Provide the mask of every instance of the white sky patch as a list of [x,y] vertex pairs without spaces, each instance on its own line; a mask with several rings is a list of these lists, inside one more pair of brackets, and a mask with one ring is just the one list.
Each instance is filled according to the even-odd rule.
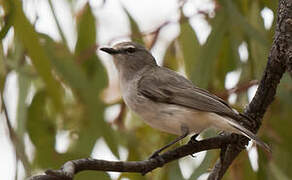
[[4,38],[2,39],[3,47],[4,55],[6,56],[8,52],[9,47],[10,47],[13,42],[14,35],[14,31],[13,27],[11,27]]
[[0,115],[0,140],[1,144],[0,153],[0,158],[2,162],[0,163],[0,167],[1,177],[5,177],[5,179],[10,180],[14,179],[15,165],[15,158],[14,149],[8,135],[8,131],[4,114],[2,112]]
[[184,178],[186,179],[190,178],[190,177],[196,168],[201,164],[204,159],[206,155],[206,151],[204,151],[194,154],[195,157],[187,156],[183,158],[179,159],[179,164],[181,172]]
[[228,89],[234,88],[237,84],[239,80],[241,72],[241,69],[233,71],[227,73],[226,77],[225,78],[225,88]]
[[255,142],[249,141],[249,143],[247,147],[248,155],[253,171],[257,172],[259,168],[258,161],[258,154],[257,147],[252,144]]
[[255,86],[250,87],[247,92],[248,98],[248,100],[250,103],[253,98],[255,94],[258,87],[258,85],[253,85]]
[[17,110],[18,94],[18,79],[17,75],[15,71],[13,71],[8,74],[7,80],[5,84],[4,95],[4,101],[7,108],[9,118],[11,125],[15,128],[17,124],[16,119]]
[[[58,32],[56,24],[54,20],[53,15],[49,6],[48,1],[44,0],[40,0],[35,7],[34,7],[37,14],[38,18],[36,22],[35,27],[37,31],[48,35],[53,39],[60,42],[61,38]],[[26,14],[29,14],[33,12],[34,11],[27,11]]]
[[29,137],[30,136],[26,133],[25,132],[24,136],[25,152],[27,156],[29,161],[32,162],[35,155],[35,148]]
[[60,130],[62,131],[57,131],[56,138],[55,148],[57,152],[61,153],[65,153],[68,149],[70,144],[70,132],[68,131]]
[[35,87],[32,85],[30,85],[29,89],[28,87],[28,92],[25,102],[27,105],[30,105],[32,101],[36,91]]
[[206,0],[202,1],[187,1],[184,6],[183,9],[184,14],[187,16],[191,16],[197,13],[204,12],[206,12],[209,16],[213,16],[214,14],[214,12],[215,4],[213,0]]
[[121,180],[131,180],[128,178],[123,178],[125,177],[121,178]]
[[237,94],[233,93],[230,95],[229,95],[228,99],[228,103],[233,104],[237,103],[236,102],[237,96]]
[[4,10],[2,6],[0,6],[0,16],[4,16]]
[[[35,21],[37,17],[36,8],[36,6],[38,2],[37,1],[39,0],[23,0],[23,9],[27,18],[29,19],[30,23],[32,23],[32,25]],[[40,0],[43,1],[45,0]]]
[[264,21],[265,30],[266,28],[267,30],[270,29],[273,23],[274,18],[274,14],[272,10],[266,7],[261,11],[261,15]]
[[207,40],[207,39],[211,32],[211,27],[208,23],[204,18],[203,15],[197,15],[190,19],[190,23],[194,29],[197,35],[198,40],[200,44],[204,44]]
[[16,179],[21,180],[25,179],[25,170],[23,165],[21,161],[18,161],[17,165],[18,167],[18,173],[17,171],[18,175],[17,173],[18,177],[18,178]]
[[142,0],[136,1],[138,0],[121,0],[122,3],[131,14],[137,22],[139,25],[140,30],[144,32],[148,32],[156,29],[158,26],[167,21],[169,21],[177,18],[177,15],[176,15],[178,7],[177,0],[155,0],[157,1]]
[[197,180],[207,180],[210,173],[206,173],[202,174],[201,176],[199,176]]
[[249,55],[247,47],[247,43],[246,42],[242,42],[239,46],[238,48],[238,52],[240,57],[240,60],[243,62],[247,62]]
[[89,0],[90,7],[94,10],[92,11],[96,11],[101,8],[102,8],[104,1],[105,0]]
[[179,35],[179,25],[176,23],[171,23],[166,26],[162,28],[160,32],[157,40],[151,50],[152,55],[154,56],[158,64],[158,65],[162,65],[163,59],[168,46],[169,46],[172,41]]
[[[61,28],[68,43],[69,48],[72,52],[75,47],[75,45],[77,40],[76,23],[73,17],[72,11],[71,9],[68,1],[52,0],[53,7],[55,11],[58,21],[60,24]],[[55,20],[52,21],[55,23]]]
[[118,150],[121,162],[122,161],[126,161],[128,157],[129,153],[127,149],[125,147],[121,146],[119,146]]
[[82,10],[82,9],[88,1],[89,0],[76,0],[72,1],[74,13],[76,14],[77,13],[81,10]]
[[[106,160],[117,161],[119,160],[111,151],[107,145],[103,138],[100,138],[97,140],[92,152],[91,157],[97,159]],[[122,147],[119,147],[119,155],[121,158],[120,160],[124,161],[127,160],[128,156],[128,152],[126,148]],[[121,173],[117,172],[108,172],[111,178],[111,179],[115,180],[119,177]]]
[[191,16],[193,18],[190,18],[190,23],[194,29],[197,35],[198,40],[200,44],[204,44],[206,41],[211,32],[211,27],[205,19],[203,15],[199,13],[202,12],[206,13],[210,16],[212,17],[214,15],[214,11],[215,5],[213,1],[209,0],[204,0],[206,1],[187,1],[183,9],[185,15],[187,16]]
[[118,116],[120,111],[121,111],[121,106],[120,104],[117,104],[110,106],[105,109],[105,120],[108,122],[113,122],[114,119],[118,117],[116,116]]
[[105,4],[99,11],[93,13],[98,17],[98,42],[102,45],[111,45],[110,43],[123,40],[129,40],[130,30],[129,25],[130,27],[130,23],[125,12],[123,10],[119,3],[115,1],[109,0],[107,0]]

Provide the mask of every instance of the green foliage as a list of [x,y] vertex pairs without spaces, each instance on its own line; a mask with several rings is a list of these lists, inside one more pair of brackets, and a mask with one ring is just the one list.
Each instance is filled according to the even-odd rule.
[[[103,138],[115,156],[119,158],[118,147],[122,145],[128,150],[127,160],[134,161],[145,159],[155,150],[172,140],[174,136],[154,130],[140,121],[140,119],[125,110],[121,120],[121,127],[117,127],[105,121],[104,114],[107,105],[104,101],[103,93],[108,84],[106,70],[96,52],[97,48],[97,34],[99,26],[89,3],[85,4],[75,17],[76,23],[77,41],[74,50],[69,50],[66,40],[62,34],[62,41],[56,41],[49,36],[38,32],[25,15],[20,0],[0,0],[0,4],[3,8],[5,18],[0,18],[0,93],[5,89],[5,83],[12,72],[17,74],[18,80],[17,125],[14,129],[19,139],[19,151],[24,152],[24,136],[28,135],[35,148],[34,158],[26,168],[33,172],[40,169],[59,168],[66,161],[79,158],[85,158],[90,156],[97,139]],[[179,23],[180,33],[168,46],[164,56],[163,65],[177,71],[185,71],[187,76],[198,86],[217,94],[225,93],[225,80],[227,73],[237,70],[241,70],[239,84],[245,83],[255,79],[259,80],[265,67],[274,29],[266,30],[260,12],[265,6],[276,12],[276,1],[261,0],[257,1],[249,0],[234,1],[224,0],[216,2],[215,17],[205,17],[212,29],[210,34],[204,44],[200,44],[195,31],[189,22],[189,18],[182,14]],[[286,75],[281,81],[275,101],[267,113],[259,136],[273,146],[273,157],[269,157],[266,153],[259,149],[259,169],[256,173],[252,169],[246,153],[242,153],[223,179],[232,179],[237,178],[254,180],[259,179],[289,179],[292,175],[290,168],[292,162],[291,127],[291,120],[292,93],[291,78]],[[145,176],[133,173],[121,173],[119,179],[128,178],[132,180],[160,179],[183,179],[177,160]],[[196,179],[212,167],[219,155],[218,151],[208,151],[203,161],[193,172],[190,179]],[[145,44],[150,44],[141,32],[137,22],[125,8],[124,10],[129,20],[133,40]],[[56,137],[59,131],[68,131],[70,144],[66,152],[60,153],[55,149]],[[109,174],[102,172],[82,172],[74,179],[110,179]],[[249,55],[247,62],[240,61],[238,47],[244,41],[247,45]],[[2,41],[13,28],[15,34],[12,43],[5,54]],[[236,101],[234,106],[242,108],[247,102],[247,89],[243,89]],[[59,25],[59,33],[64,34]],[[54,20],[59,24],[56,15]]]
[[53,76],[51,70],[51,66],[49,62],[49,58],[46,54],[38,39],[38,36],[33,27],[26,18],[22,9],[22,4],[18,1],[14,1],[11,3],[13,10],[13,26],[17,37],[25,48],[35,67],[37,71],[44,81],[48,92],[52,98],[57,108],[58,109],[62,110],[62,105],[61,98],[62,94],[60,85]]

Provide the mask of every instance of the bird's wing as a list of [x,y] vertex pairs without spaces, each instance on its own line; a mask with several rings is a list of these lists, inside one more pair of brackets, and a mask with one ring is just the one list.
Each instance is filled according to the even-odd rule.
[[195,86],[188,80],[175,72],[165,68],[158,67],[149,72],[144,76],[138,81],[138,92],[151,99],[158,102],[164,103],[175,104],[195,109],[202,111],[211,112],[217,113],[217,114],[230,117],[234,119],[238,116],[227,103],[223,100],[216,96],[211,94],[207,91],[199,88]]
[[158,67],[153,69],[141,78],[138,83],[138,91],[145,96],[157,102],[173,104],[181,105],[186,107],[208,112],[213,112],[220,115],[230,117],[226,118],[226,122],[240,133],[246,136],[251,139],[255,140],[257,144],[264,148],[268,151],[271,152],[270,148],[253,133],[241,125],[235,120],[239,120],[241,116],[246,117],[242,115],[235,113],[229,105],[223,100],[216,96],[211,94],[207,91],[194,86],[190,81],[174,72],[168,69]]

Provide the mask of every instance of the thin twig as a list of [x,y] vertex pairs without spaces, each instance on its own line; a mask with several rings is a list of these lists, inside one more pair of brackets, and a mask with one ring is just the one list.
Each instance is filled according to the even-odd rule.
[[225,100],[232,94],[235,93],[235,94],[239,94],[245,92],[251,87],[258,84],[259,83],[258,80],[251,80],[253,81],[244,82],[239,84],[235,87],[230,89],[227,89],[226,91],[216,94],[216,95]]

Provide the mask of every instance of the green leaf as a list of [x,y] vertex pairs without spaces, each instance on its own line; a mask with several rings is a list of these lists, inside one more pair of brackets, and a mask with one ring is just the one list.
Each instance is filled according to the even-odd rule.
[[100,92],[104,89],[106,80],[106,75],[103,67],[97,58],[95,65],[95,71],[92,77],[89,79],[87,75],[78,64],[74,61],[74,57],[65,46],[58,44],[54,43],[49,37],[43,35],[44,41],[45,39],[47,54],[49,55],[55,70],[64,80],[72,89],[75,95],[80,99],[84,106],[86,115],[80,120],[79,135],[78,141],[74,145],[70,150],[84,156],[89,156],[96,141],[100,137],[104,137],[108,146],[117,157],[119,157],[118,150],[117,142],[115,141],[115,137],[114,132],[110,126],[104,120],[104,110],[105,106],[102,102],[100,98]]
[[17,132],[20,137],[23,137],[24,134],[26,130],[25,124],[26,126],[27,110],[26,99],[29,92],[29,88],[31,84],[30,82],[31,80],[25,76],[24,76],[20,74],[18,77],[18,86],[19,90],[17,108],[17,118],[16,116],[17,122]]
[[134,41],[141,44],[144,44],[142,33],[140,32],[139,27],[135,20],[134,20],[130,14],[126,9],[125,7],[124,10],[126,12],[126,16],[127,15],[130,22],[130,26],[133,40]]
[[177,161],[170,163],[168,169],[168,180],[184,180],[184,178],[179,167],[178,161]]
[[32,141],[37,148],[42,147],[42,148],[47,147],[53,147],[55,142],[54,136],[55,132],[54,124],[48,119],[45,111],[45,107],[47,95],[45,91],[41,90],[41,91],[37,92],[34,97],[32,102],[28,109],[28,116],[27,127],[29,131],[29,135],[30,135]]
[[30,57],[34,66],[39,74],[43,79],[46,85],[47,90],[49,94],[53,100],[57,109],[62,109],[61,96],[62,96],[61,87],[60,85],[54,78],[51,71],[51,66],[49,58],[46,54],[44,49],[40,44],[38,35],[26,17],[22,9],[22,3],[17,0],[13,0],[13,6],[14,10],[13,11],[14,15],[13,24],[15,32],[18,38],[26,49],[28,54]]
[[175,71],[177,71],[181,65],[182,63],[182,59],[177,56],[178,52],[177,52],[178,50],[177,49],[176,42],[172,42],[167,49],[165,54],[163,62],[163,66],[171,69]]
[[[237,10],[232,1],[227,0],[223,0],[222,3],[225,7],[227,7],[226,9],[231,18],[230,19],[232,24],[235,24],[239,26],[245,33],[249,38],[254,39],[260,43],[261,43],[262,46],[269,47],[269,43],[265,36],[261,35],[263,34],[261,33],[249,23],[248,22],[246,18],[242,16],[238,10]],[[259,13],[257,16],[259,17]]]
[[273,151],[273,158],[271,163],[275,163],[275,167],[276,166],[281,170],[282,174],[286,174],[287,177],[292,177],[291,165],[292,163],[292,145],[291,143],[292,135],[291,131],[292,123],[291,119],[292,115],[291,107],[292,105],[291,98],[292,100],[291,79],[288,73],[284,74],[278,87],[277,94],[276,98],[273,104],[269,107],[270,111],[268,112],[269,118],[265,120],[267,120],[267,126],[269,127],[262,130],[265,134],[268,139],[267,142],[270,142],[273,146],[272,145]]
[[212,162],[214,162],[215,158],[219,157],[218,156],[216,152],[214,151],[207,151],[207,153],[204,159],[198,168],[196,168],[189,179],[196,179],[204,173],[208,172],[208,168],[212,167]]
[[4,21],[5,19],[4,23],[5,23],[4,27],[1,28],[0,35],[0,41],[2,41],[5,37],[10,29],[12,25],[12,14],[14,13],[10,12],[9,14],[4,17]]
[[211,33],[209,36],[206,43],[205,43],[201,49],[199,54],[197,54],[198,58],[197,62],[193,65],[194,69],[192,73],[191,78],[199,87],[203,88],[207,88],[209,84],[214,76],[215,69],[216,65],[216,60],[218,59],[218,55],[220,51],[224,36],[227,30],[228,26],[228,21],[226,21],[226,15],[224,9],[220,9],[217,13],[215,18],[211,21],[212,29]]
[[75,177],[74,175],[74,180],[111,180],[110,176],[105,172],[91,171],[85,171],[78,173]]
[[7,72],[6,67],[4,54],[3,49],[3,45],[1,41],[0,44],[0,90],[2,93],[4,88],[7,75]]
[[95,72],[96,65],[94,64],[98,63],[96,56],[96,29],[95,18],[88,3],[87,3],[84,8],[80,16],[79,17],[77,25],[78,30],[78,34],[77,43],[75,49],[75,54],[77,62],[80,63],[85,70],[88,76],[91,77]]
[[241,170],[243,175],[243,179],[256,180],[258,179],[257,173],[252,169],[251,164],[248,158],[248,154],[246,153],[241,153],[241,156],[243,157],[238,157],[243,160],[239,162],[242,162],[241,168],[242,166],[243,168],[238,169]]
[[288,176],[283,172],[281,168],[278,167],[275,163],[271,162],[269,165],[271,172],[273,175],[275,179],[282,180],[288,180],[290,179],[289,177],[291,176]]
[[225,36],[222,43],[220,52],[216,63],[216,67],[215,69],[216,75],[213,79],[213,86],[216,87],[217,90],[219,90],[223,91],[225,88],[225,80],[227,73],[236,69],[240,61],[237,52],[236,54],[237,50],[235,47],[235,53],[233,50],[232,41],[230,36],[229,34]]
[[41,167],[48,168],[48,167],[52,168],[57,167],[54,159],[52,158],[55,157],[56,159],[56,153],[54,149],[55,143],[55,138],[56,130],[53,121],[49,119],[46,110],[46,105],[47,93],[42,90],[37,92],[34,97],[32,102],[28,109],[27,126],[28,133],[32,142],[35,146],[36,150],[35,161],[36,165]]
[[[255,37],[249,37],[249,41],[251,58],[252,61],[250,65],[253,71],[255,77],[253,77],[258,79],[261,77],[264,70],[266,64],[269,51],[269,46],[263,46],[260,42],[255,39]],[[249,20],[251,25],[256,28],[259,33],[261,33],[262,36],[266,35],[266,31],[264,27],[263,19],[259,16],[260,12],[258,2],[254,1],[251,5],[250,9]]]
[[190,79],[194,82],[196,82],[197,79],[195,77],[197,73],[196,74],[196,70],[195,66],[198,62],[199,61],[198,57],[197,57],[200,51],[200,45],[198,41],[197,37],[193,29],[189,23],[182,23],[180,29],[181,27],[181,31],[179,36],[178,39],[181,50],[183,54],[183,57],[185,65],[186,72]]
[[263,0],[258,1],[260,2],[261,9],[265,7],[267,7],[273,11],[275,14],[277,12],[278,2],[277,1]]

